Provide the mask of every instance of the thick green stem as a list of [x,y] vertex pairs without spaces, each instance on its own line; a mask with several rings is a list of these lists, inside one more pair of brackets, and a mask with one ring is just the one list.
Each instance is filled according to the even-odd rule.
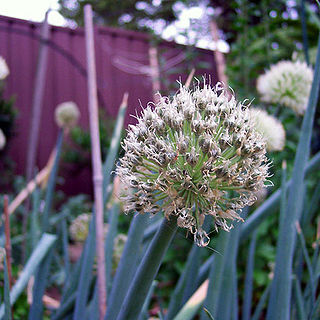
[[131,285],[125,299],[117,320],[124,320],[128,319],[133,320],[138,319],[139,315],[152,283],[156,276],[162,260],[177,229],[176,219],[172,216],[170,220],[164,219],[159,229],[153,239],[148,249],[141,262]]
[[132,220],[128,233],[128,240],[127,240],[112,284],[112,288],[109,296],[109,300],[105,320],[112,319],[116,319],[120,311],[122,303],[124,300],[134,276],[138,266],[138,262],[142,256],[141,252],[143,236],[143,232],[146,228],[150,219],[147,214],[141,215],[137,214]]
[[56,180],[58,172],[59,163],[61,155],[61,152],[63,140],[63,131],[64,130],[60,129],[57,140],[56,145],[56,153],[52,169],[50,173],[46,195],[45,202],[45,206],[42,218],[42,232],[47,232],[49,227],[49,220],[53,197],[56,184]]
[[310,64],[309,55],[309,49],[307,31],[306,17],[305,10],[305,0],[301,0],[300,11],[301,22],[302,32],[303,44],[303,48],[305,56],[306,63],[309,65]]
[[293,184],[289,191],[288,199],[286,209],[286,223],[280,223],[280,229],[278,237],[277,246],[276,262],[273,281],[272,281],[270,298],[267,311],[267,320],[271,320],[276,318],[286,320],[290,318],[291,307],[292,279],[292,264],[294,253],[296,236],[295,223],[300,220],[302,211],[304,180],[305,177],[304,172],[308,159],[310,151],[310,145],[315,112],[319,96],[320,72],[320,37],[319,35],[316,63],[314,73],[314,77],[311,90],[307,109],[304,117],[300,136],[295,158],[292,179]]

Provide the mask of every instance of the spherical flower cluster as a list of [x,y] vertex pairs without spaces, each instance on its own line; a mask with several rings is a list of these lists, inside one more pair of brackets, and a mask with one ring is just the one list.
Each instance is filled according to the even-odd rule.
[[0,248],[0,267],[2,267],[4,262],[5,256],[6,258],[6,253],[5,248],[1,247]]
[[261,109],[255,108],[250,108],[250,113],[255,125],[256,130],[260,133],[265,140],[266,144],[266,149],[269,151],[280,151],[284,149],[285,143],[285,138],[286,136],[284,128],[281,122],[276,118],[270,115],[265,111]]
[[4,58],[0,56],[0,80],[4,80],[9,74],[9,69]]
[[194,236],[195,242],[200,246],[207,246],[209,238],[202,228],[205,215],[214,217],[215,229],[221,228],[228,231],[232,227],[227,224],[227,220],[242,219],[237,211],[255,201],[254,192],[264,187],[264,183],[268,175],[268,162],[266,156],[265,142],[262,137],[254,128],[247,106],[237,102],[233,96],[229,99],[223,87],[218,83],[214,89],[205,84],[203,88],[197,87],[191,92],[183,87],[172,99],[161,97],[153,111],[151,104],[144,110],[136,125],[129,126],[127,136],[123,143],[125,154],[120,160],[116,170],[121,180],[135,191],[125,199],[125,212],[135,211],[142,213],[148,212],[154,214],[162,209],[167,219],[176,215],[178,226],[188,229]]
[[123,204],[122,202],[122,199],[127,197],[132,191],[132,190],[125,185],[119,178],[118,176],[115,176],[115,178],[113,182],[113,190],[112,197],[110,203],[111,207],[113,204],[113,202],[119,203],[120,205],[121,208]]
[[254,203],[254,207],[258,207],[264,202],[268,195],[268,191],[266,187],[264,188],[263,188],[255,192],[256,202]]
[[58,126],[62,128],[71,128],[76,125],[77,122],[80,116],[80,114],[79,110],[77,106],[74,102],[70,101],[69,102],[65,102],[60,104],[56,107],[55,114],[55,119]]
[[281,61],[276,64],[271,66],[270,70],[269,70],[258,78],[257,83],[257,90],[261,95],[263,101],[274,103],[279,103],[292,109],[298,114],[303,114],[306,109],[313,78],[313,70],[305,62],[297,61],[294,62],[290,61]]
[[0,128],[0,150],[1,150],[5,147],[6,143],[6,138],[2,130]]
[[123,234],[118,234],[114,240],[114,248],[112,262],[113,266],[113,270],[116,270],[120,261],[124,248],[125,245],[127,241],[127,235]]
[[72,222],[69,229],[71,238],[74,241],[81,242],[85,241],[88,235],[89,230],[89,226],[91,214],[87,213],[85,213],[80,215],[75,219]]
[[[86,239],[88,235],[89,231],[89,227],[91,219],[91,213],[84,213],[80,215],[75,219],[72,222],[69,229],[70,235],[72,240],[78,242],[84,242]],[[109,225],[108,224],[104,224],[104,235],[106,235],[108,231],[109,227]]]

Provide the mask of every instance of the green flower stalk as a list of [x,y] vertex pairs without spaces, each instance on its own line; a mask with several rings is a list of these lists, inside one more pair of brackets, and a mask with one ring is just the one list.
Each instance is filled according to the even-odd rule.
[[256,132],[248,107],[243,103],[237,102],[234,96],[228,97],[220,82],[213,88],[206,84],[202,88],[198,86],[190,91],[182,86],[177,94],[172,99],[161,97],[155,107],[150,104],[137,119],[138,123],[129,127],[127,136],[123,143],[125,153],[116,170],[121,180],[125,185],[134,188],[135,192],[124,197],[126,212],[136,211],[142,214],[147,213],[154,214],[162,210],[167,219],[173,216],[177,218],[177,225],[190,231],[194,236],[195,243],[200,246],[206,246],[210,239],[202,228],[205,215],[213,216],[216,230],[221,229],[229,231],[232,227],[227,220],[242,220],[238,212],[244,207],[253,204],[256,199],[255,192],[265,187],[269,165],[266,156],[266,144],[260,133]]

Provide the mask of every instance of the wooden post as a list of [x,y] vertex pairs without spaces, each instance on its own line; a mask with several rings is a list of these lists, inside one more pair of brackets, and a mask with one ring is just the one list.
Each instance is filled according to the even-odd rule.
[[216,61],[217,70],[219,81],[221,81],[228,89],[228,81],[227,77],[225,73],[225,61],[223,53],[219,51],[217,46],[219,39],[218,28],[216,23],[213,19],[210,22],[210,29],[212,37],[216,44],[216,48],[214,52],[214,56]]
[[151,72],[152,85],[153,99],[154,103],[158,103],[159,97],[157,94],[161,89],[160,74],[158,58],[158,51],[156,47],[151,46],[149,49],[149,61]]
[[194,76],[195,72],[195,68],[193,68],[189,74],[185,83],[185,87],[188,88],[189,88]]
[[90,4],[84,6],[85,33],[87,61],[88,83],[88,102],[90,125],[90,129],[92,152],[93,180],[94,188],[94,199],[96,216],[96,240],[97,262],[98,302],[99,300],[99,320],[103,320],[106,309],[106,286],[105,265],[104,242],[104,236],[103,227],[104,223],[103,218],[103,184],[102,167],[100,143],[99,132],[98,109],[97,93],[96,74],[94,47],[94,38],[92,16],[92,9]]

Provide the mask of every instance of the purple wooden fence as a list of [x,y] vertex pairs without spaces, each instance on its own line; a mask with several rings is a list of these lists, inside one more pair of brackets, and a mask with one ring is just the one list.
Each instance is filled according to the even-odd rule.
[[[152,79],[150,75],[149,49],[150,45],[149,36],[142,33],[105,27],[96,27],[95,33],[97,76],[99,95],[99,103],[107,112],[110,117],[115,117],[124,92],[129,91],[129,104],[125,124],[131,123],[134,119],[128,115],[140,110],[140,102],[144,107],[152,98]],[[40,169],[45,165],[56,140],[57,130],[54,120],[54,112],[56,105],[62,102],[71,100],[77,103],[81,112],[80,126],[88,128],[86,70],[84,32],[82,28],[73,29],[51,26],[50,31],[48,65],[42,113],[37,159],[37,165]],[[10,74],[7,79],[6,92],[6,98],[15,94],[19,114],[16,125],[15,135],[10,142],[9,149],[10,156],[17,164],[17,174],[25,174],[26,157],[29,133],[31,106],[41,24],[0,16],[0,55],[5,58],[10,69]],[[159,54],[165,49],[163,55],[167,61],[160,71],[160,75],[165,72],[166,64],[173,67],[186,66],[185,47],[176,45],[175,43],[163,41],[160,45]],[[91,192],[91,178],[88,177],[88,168],[82,172],[68,177],[68,172],[64,173],[66,183],[63,189],[72,194],[80,191]],[[197,49],[197,59],[208,62],[209,67],[205,72],[216,79],[216,69],[212,51]],[[176,77],[171,75],[172,80]],[[185,74],[182,79],[186,78]]]

